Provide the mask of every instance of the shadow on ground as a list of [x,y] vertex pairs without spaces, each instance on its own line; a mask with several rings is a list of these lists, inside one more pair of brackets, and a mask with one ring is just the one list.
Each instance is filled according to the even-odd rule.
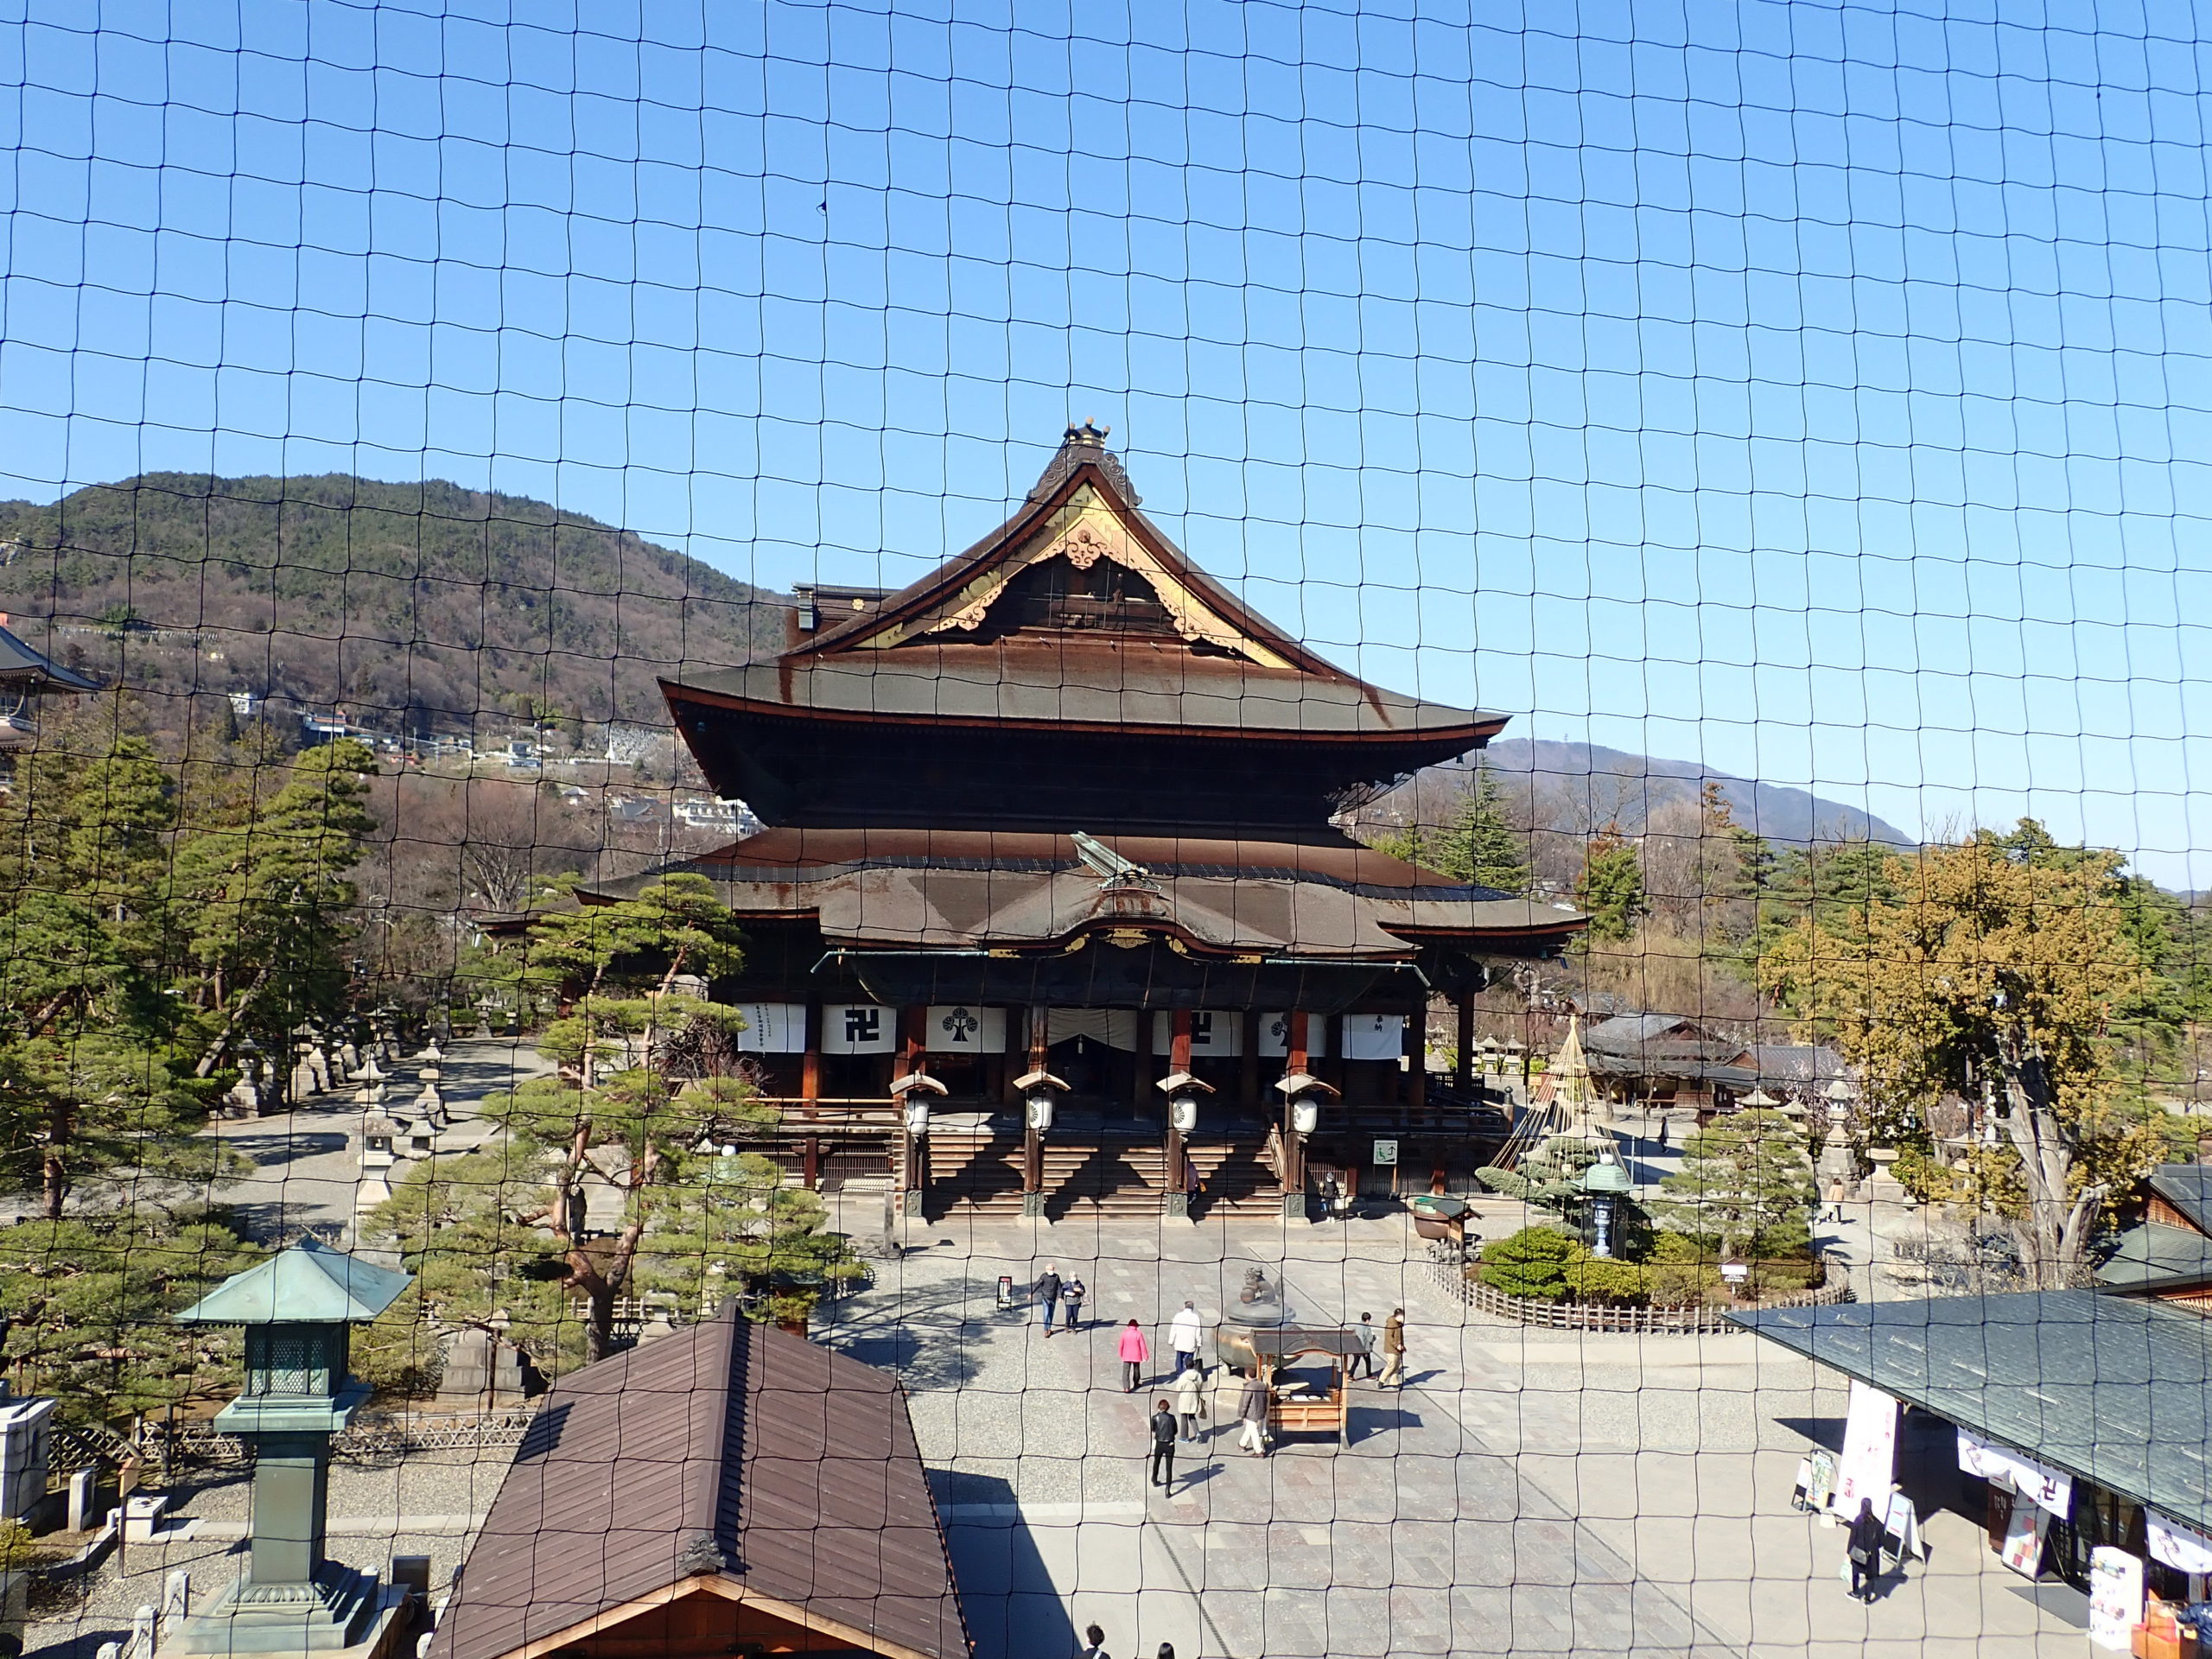
[[941,1471],[932,1471],[967,1623],[975,1642],[974,1659],[1054,1659],[1080,1648],[1069,1612],[1007,1482],[994,1478],[964,1475],[946,1481]]

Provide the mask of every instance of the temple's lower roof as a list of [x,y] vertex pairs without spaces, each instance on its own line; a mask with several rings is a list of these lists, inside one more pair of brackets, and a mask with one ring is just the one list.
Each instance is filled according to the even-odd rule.
[[1076,948],[1092,933],[1160,936],[1177,948],[1240,958],[1387,963],[1409,960],[1424,944],[1535,954],[1565,944],[1585,918],[1565,907],[1460,883],[1347,841],[1314,844],[1101,836],[1099,842],[1147,873],[1141,882],[1107,882],[1083,862],[1071,836],[890,830],[840,830],[779,829],[597,891],[619,897],[662,874],[692,873],[712,879],[737,913],[813,919],[829,944],[855,949],[1040,951]]

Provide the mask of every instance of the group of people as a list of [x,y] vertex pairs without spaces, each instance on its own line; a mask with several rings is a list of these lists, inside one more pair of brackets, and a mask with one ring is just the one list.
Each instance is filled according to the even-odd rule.
[[1033,1300],[1039,1309],[1044,1334],[1048,1338],[1053,1335],[1056,1313],[1061,1316],[1062,1329],[1071,1332],[1081,1328],[1082,1308],[1088,1292],[1081,1278],[1071,1275],[1065,1281],[1058,1274],[1055,1264],[1047,1262],[1033,1289]]

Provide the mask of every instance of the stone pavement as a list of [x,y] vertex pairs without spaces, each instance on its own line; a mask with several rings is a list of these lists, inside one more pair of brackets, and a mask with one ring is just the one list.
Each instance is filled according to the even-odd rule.
[[[1745,1335],[1689,1339],[1533,1332],[1481,1323],[1433,1287],[1401,1216],[1338,1227],[1231,1223],[1146,1229],[1026,1224],[914,1225],[909,1254],[838,1309],[823,1338],[905,1375],[924,1457],[936,1472],[981,1659],[1073,1652],[1083,1624],[1101,1623],[1114,1654],[1147,1656],[1167,1640],[1179,1656],[1558,1653],[1702,1656],[2080,1654],[2081,1630],[2037,1604],[1955,1513],[1929,1518],[1934,1560],[1861,1608],[1837,1581],[1842,1534],[1789,1510],[1790,1476],[1811,1435],[1840,1433],[1844,1385]],[[1314,1321],[1408,1308],[1410,1386],[1401,1395],[1357,1383],[1351,1445],[1291,1440],[1265,1461],[1235,1453],[1230,1433],[1185,1459],[1169,1496],[1146,1490],[1143,1421],[1152,1394],[1122,1395],[1113,1346],[1121,1321],[1136,1316],[1160,1351],[1167,1314],[1191,1295],[1211,1320],[1253,1260],[1281,1268],[1296,1317]],[[999,1274],[1026,1285],[1047,1259],[1089,1283],[1090,1329],[1046,1341],[1026,1312],[994,1306]]]
[[[218,1190],[217,1198],[235,1207],[248,1234],[266,1243],[289,1238],[310,1227],[326,1235],[347,1232],[354,1218],[363,1110],[353,1102],[353,1085],[345,1084],[304,1102],[294,1111],[256,1118],[218,1120],[207,1130],[253,1161],[248,1175]],[[453,1124],[439,1139],[441,1152],[470,1151],[495,1132],[479,1116],[482,1100],[550,1069],[528,1039],[494,1037],[457,1039],[446,1049],[440,1086]],[[413,1099],[419,1087],[412,1058],[404,1058],[389,1069],[387,1114]]]

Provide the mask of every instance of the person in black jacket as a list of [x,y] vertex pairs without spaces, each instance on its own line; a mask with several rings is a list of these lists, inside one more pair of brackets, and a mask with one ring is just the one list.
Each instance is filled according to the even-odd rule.
[[1853,1599],[1870,1603],[1873,1598],[1872,1586],[1879,1570],[1879,1558],[1886,1537],[1883,1520],[1875,1514],[1872,1500],[1862,1497],[1858,1516],[1851,1522],[1847,1536],[1847,1552],[1851,1574],[1851,1593]]
[[1173,1459],[1178,1430],[1178,1422],[1167,1399],[1163,1397],[1157,1400],[1154,1412],[1149,1421],[1152,1440],[1151,1484],[1164,1489],[1172,1488]]
[[1053,1263],[1047,1262],[1035,1284],[1033,1294],[1033,1300],[1039,1306],[1045,1336],[1048,1338],[1053,1334],[1053,1320],[1062,1292],[1062,1281]]

